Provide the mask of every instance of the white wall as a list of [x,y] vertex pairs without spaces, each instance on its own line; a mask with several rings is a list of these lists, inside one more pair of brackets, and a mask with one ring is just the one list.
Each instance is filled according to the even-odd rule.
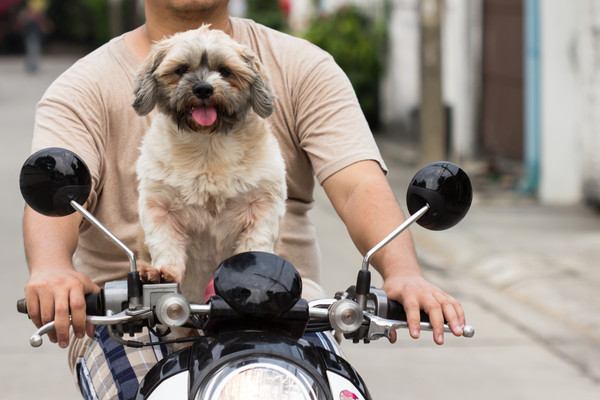
[[382,122],[386,125],[392,127],[403,127],[408,122],[409,114],[419,104],[420,94],[419,29],[418,0],[394,0],[390,19],[389,34],[389,51],[386,66],[386,74],[382,86]]
[[[474,157],[477,131],[481,80],[481,48],[482,0],[446,0],[446,6],[442,32],[443,86],[444,100],[453,108],[451,156],[459,160]],[[420,103],[420,44],[418,0],[393,0],[390,29],[390,53],[388,57],[387,74],[383,86],[383,101],[382,118],[385,125],[392,126],[404,126],[408,121],[409,113]]]
[[581,145],[576,150],[582,152],[583,190],[584,196],[596,204],[600,204],[600,35],[600,3],[595,0],[585,0],[583,8],[583,15],[577,31],[576,44],[571,46],[575,64],[577,87],[581,94],[578,123],[578,131],[580,135]]
[[229,11],[231,15],[238,17],[243,17],[246,15],[247,7],[247,1],[245,0],[230,0],[229,5]]
[[291,5],[289,20],[290,27],[293,32],[302,32],[308,27],[311,18],[314,12],[314,9],[312,0],[292,0]]
[[362,7],[364,9],[368,12],[374,13],[379,16],[383,6],[385,0],[320,0],[319,5],[322,11],[327,13],[335,11],[339,7],[344,5],[351,4]]
[[453,158],[459,161],[474,157],[477,131],[481,84],[482,0],[446,0],[446,9],[443,30],[443,64],[444,98],[447,104],[451,105],[453,112],[451,149]]
[[[581,201],[584,192],[600,204],[600,106],[600,34],[600,0],[540,0],[541,14],[541,67],[542,71],[541,92],[541,155],[539,197],[542,202],[549,204],[572,204]],[[453,156],[459,160],[474,156],[477,135],[481,77],[482,0],[446,0],[447,7],[443,31],[443,58],[444,98],[453,107]],[[390,49],[387,65],[387,73],[382,86],[382,117],[385,124],[397,127],[408,122],[409,114],[419,103],[420,93],[418,0],[391,0]],[[332,9],[342,3],[367,4],[364,0],[322,0],[321,5],[326,9]],[[379,4],[380,0],[370,0],[368,5]]]
[[581,57],[578,53],[578,40],[591,5],[595,0],[544,0],[539,2],[541,7],[541,67],[542,71],[541,90],[542,103],[541,110],[541,156],[539,197],[542,202],[548,204],[571,204],[580,201],[582,194],[582,155],[581,138],[584,130],[588,129],[590,117],[585,118],[582,84],[587,83],[581,80],[581,69],[578,65]]

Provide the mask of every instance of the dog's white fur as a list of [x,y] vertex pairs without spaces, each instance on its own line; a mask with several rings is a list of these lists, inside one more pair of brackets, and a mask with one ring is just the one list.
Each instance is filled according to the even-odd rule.
[[[182,283],[182,291],[193,301],[200,301],[206,284],[219,262],[234,254],[252,250],[273,252],[279,232],[280,219],[285,211],[286,186],[285,181],[285,165],[277,142],[270,130],[268,123],[256,113],[270,114],[273,104],[267,104],[265,113],[264,95],[273,99],[260,66],[248,49],[236,43],[224,33],[203,28],[177,34],[155,45],[153,53],[140,73],[134,106],[140,115],[149,112],[146,101],[159,107],[143,140],[139,159],[136,166],[139,182],[139,217],[144,233],[144,242],[150,254],[152,268],[142,273],[154,280],[158,276]],[[162,66],[179,62],[182,53],[193,74],[196,61],[205,52],[209,60],[215,57],[232,63],[233,76],[239,71],[244,81],[231,84],[206,64],[203,77],[215,87],[215,97],[223,109],[228,107],[243,115],[222,133],[216,128],[180,126],[168,105],[176,103],[178,99],[169,96],[180,96],[185,86],[175,89],[172,77],[166,76]],[[256,84],[261,85],[258,101],[254,92]],[[149,88],[146,79],[151,79],[157,87]],[[248,98],[248,105],[240,98]]]

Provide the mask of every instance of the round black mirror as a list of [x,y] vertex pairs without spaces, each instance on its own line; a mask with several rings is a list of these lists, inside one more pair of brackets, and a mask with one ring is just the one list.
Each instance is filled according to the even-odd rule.
[[49,216],[67,216],[76,210],[69,204],[72,200],[83,205],[89,196],[91,189],[91,176],[88,168],[85,164],[74,152],[61,148],[45,148],[31,155],[23,164],[20,175],[20,188],[23,198],[30,207],[40,213]]
[[472,200],[472,186],[468,176],[458,165],[445,161],[439,161],[426,166],[416,173],[411,182],[407,192],[407,206],[410,213],[415,213],[427,204],[431,207],[417,222],[421,226],[433,230],[442,230],[450,228],[459,222],[466,214],[470,207]]
[[266,318],[275,318],[289,310],[300,298],[302,290],[302,282],[299,274],[293,265],[284,259],[274,254],[263,252],[252,251],[235,255],[222,262],[215,273],[214,284],[216,294],[220,296],[234,309],[239,313],[248,316]]

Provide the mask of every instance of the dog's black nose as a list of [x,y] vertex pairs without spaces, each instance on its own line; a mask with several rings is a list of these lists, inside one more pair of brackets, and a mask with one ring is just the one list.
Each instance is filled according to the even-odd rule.
[[212,96],[214,91],[213,86],[205,82],[201,82],[194,85],[192,89],[194,94],[199,98],[202,99],[207,99]]

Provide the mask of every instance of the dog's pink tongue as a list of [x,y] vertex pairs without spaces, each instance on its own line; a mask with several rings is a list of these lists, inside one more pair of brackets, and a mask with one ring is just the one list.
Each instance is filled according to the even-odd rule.
[[196,123],[202,126],[211,126],[216,122],[217,118],[217,113],[215,107],[198,107],[193,109],[192,113],[192,117]]

